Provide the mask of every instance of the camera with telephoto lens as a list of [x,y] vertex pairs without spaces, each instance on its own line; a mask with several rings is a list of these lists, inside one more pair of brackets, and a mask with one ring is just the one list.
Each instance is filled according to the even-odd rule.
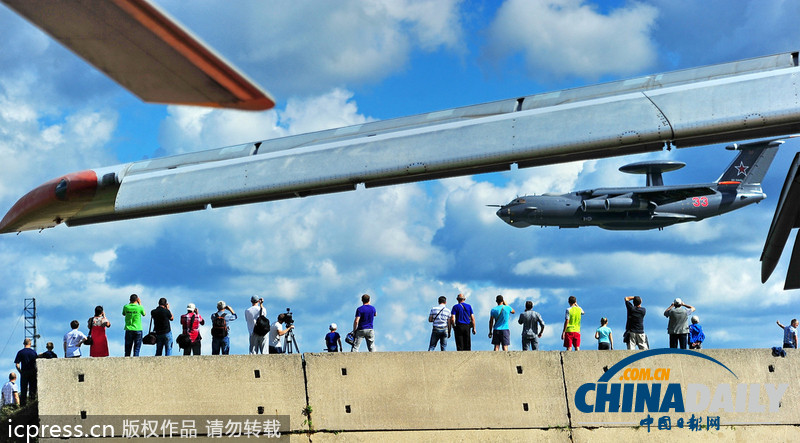
[[293,318],[293,314],[290,309],[291,308],[286,308],[286,312],[287,311],[284,315],[284,324],[288,326],[293,324],[294,322]]

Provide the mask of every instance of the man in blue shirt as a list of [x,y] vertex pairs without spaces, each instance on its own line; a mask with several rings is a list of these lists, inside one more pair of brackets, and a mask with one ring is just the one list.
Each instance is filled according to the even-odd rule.
[[374,349],[374,334],[373,325],[374,317],[377,315],[376,310],[370,303],[370,296],[364,293],[361,298],[362,304],[356,311],[353,327],[355,338],[354,344],[351,351],[358,352],[362,338],[366,340],[368,351],[373,353]]
[[515,313],[514,309],[506,305],[502,295],[497,295],[496,300],[497,306],[492,309],[490,313],[489,328],[489,338],[492,338],[492,342],[495,351],[499,351],[501,344],[504,351],[507,351],[510,341],[509,320],[511,315]]
[[476,325],[473,311],[470,305],[464,302],[466,297],[462,294],[458,294],[457,298],[458,304],[454,305],[451,311],[451,321],[454,332],[457,351],[467,351],[471,350],[471,338],[469,333],[471,328],[473,336],[476,334]]

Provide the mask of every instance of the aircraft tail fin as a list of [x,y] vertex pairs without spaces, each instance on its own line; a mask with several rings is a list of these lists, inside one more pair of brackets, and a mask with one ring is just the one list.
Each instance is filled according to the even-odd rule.
[[778,151],[777,147],[785,142],[784,137],[742,144],[733,144],[726,147],[726,149],[739,151],[739,153],[733,161],[725,170],[717,182],[722,183],[760,184]]

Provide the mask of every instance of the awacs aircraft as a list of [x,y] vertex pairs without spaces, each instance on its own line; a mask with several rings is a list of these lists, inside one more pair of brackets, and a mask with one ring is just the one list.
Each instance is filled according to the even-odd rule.
[[653,229],[690,221],[696,221],[726,213],[763,200],[766,196],[762,191],[761,182],[777,152],[777,148],[784,140],[772,139],[743,144],[732,144],[726,148],[740,152],[715,183],[686,185],[664,185],[661,173],[682,168],[685,163],[672,161],[651,161],[635,163],[621,167],[619,171],[646,175],[646,187],[597,188],[558,195],[529,195],[516,198],[495,213],[509,225],[520,228],[533,225],[572,228],[584,226],[595,226],[610,230],[642,230]]
[[[525,167],[662,150],[665,146],[688,147],[760,137],[773,137],[800,132],[800,55],[795,52],[642,77],[604,84],[540,94],[354,126],[66,174],[46,182],[19,199],[0,222],[0,233],[40,230],[63,223],[72,226],[351,190],[361,184],[370,187],[511,169],[511,165]],[[74,1],[1,0],[145,101],[266,110],[274,100],[162,11],[143,0]]]

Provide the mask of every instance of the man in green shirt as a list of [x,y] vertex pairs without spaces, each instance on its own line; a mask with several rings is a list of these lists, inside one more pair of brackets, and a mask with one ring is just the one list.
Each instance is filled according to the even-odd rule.
[[137,294],[130,295],[130,303],[123,307],[122,314],[125,318],[125,357],[131,356],[131,351],[133,348],[133,356],[139,356],[140,349],[142,344],[142,317],[146,315],[144,308],[141,305],[141,300]]
[[576,296],[570,296],[568,300],[570,307],[566,310],[564,326],[562,330],[561,338],[564,340],[564,346],[568,352],[574,346],[576,352],[580,347],[580,331],[581,317],[584,313],[583,309],[578,306]]

